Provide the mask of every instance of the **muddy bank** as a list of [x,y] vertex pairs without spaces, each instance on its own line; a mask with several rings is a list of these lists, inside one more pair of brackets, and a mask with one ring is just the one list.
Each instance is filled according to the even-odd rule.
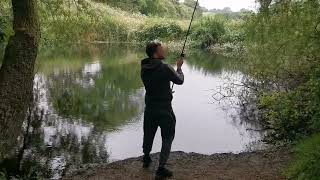
[[[174,171],[174,177],[171,179],[182,180],[200,179],[205,180],[223,179],[234,180],[251,180],[264,179],[268,180],[285,179],[282,175],[282,172],[290,161],[292,154],[287,147],[273,150],[235,154],[221,154],[205,155],[193,153],[175,152],[172,153],[169,161],[168,167]],[[63,178],[65,179],[90,179],[95,180],[99,179],[118,180],[149,180],[154,179],[154,174],[156,167],[159,154],[152,154],[153,163],[151,168],[145,169],[142,168],[141,157],[127,159],[109,164],[90,167],[76,171]]]

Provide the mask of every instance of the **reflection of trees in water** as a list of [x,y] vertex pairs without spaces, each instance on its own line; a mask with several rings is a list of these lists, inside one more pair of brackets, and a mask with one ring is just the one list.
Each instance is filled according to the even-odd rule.
[[[58,134],[51,137],[54,149],[58,149],[56,155],[60,154],[60,156],[56,161],[68,162],[66,166],[75,168],[80,163],[94,163],[105,162],[108,156],[105,145],[106,141],[106,134],[100,131],[106,129],[115,129],[132,119],[141,112],[143,103],[140,78],[139,73],[140,69],[139,64],[131,62],[132,55],[125,53],[111,56],[102,61],[84,65],[82,69],[69,71],[58,71],[46,77],[48,93],[47,95],[48,101],[53,107],[51,112],[55,117],[46,123],[55,124],[55,127],[60,128],[64,127],[68,130],[60,130]],[[60,135],[64,132],[71,129],[79,121],[78,128],[73,128],[80,132],[81,128],[88,128],[81,130],[89,133],[85,139],[81,138],[74,132],[66,136]],[[57,117],[64,119],[64,124],[59,121],[57,125]],[[79,119],[88,123],[87,127],[82,123]],[[74,152],[71,154],[65,154],[66,147],[69,152]],[[60,157],[63,153],[63,158]],[[58,145],[56,148],[54,144]],[[50,128],[48,133],[50,134]],[[58,115],[53,114],[58,113]]]
[[[34,97],[35,101],[28,114],[28,117],[24,123],[25,134],[16,145],[17,149],[21,149],[22,157],[19,157],[20,153],[15,157],[8,159],[0,165],[7,168],[8,175],[18,175],[22,178],[27,179],[50,178],[53,177],[58,178],[69,169],[78,168],[82,165],[88,163],[102,163],[108,161],[108,156],[106,146],[105,148],[106,135],[101,132],[95,131],[93,125],[82,123],[81,120],[74,120],[63,118],[53,113],[53,110],[50,104],[47,100],[48,92],[46,88],[46,79],[38,74],[35,79],[36,85],[34,91]],[[16,165],[20,163],[20,167]]]
[[143,103],[142,99],[141,82],[139,74],[140,66],[136,63],[104,65],[105,64],[96,63],[87,66],[86,70],[80,70],[73,72],[62,72],[56,73],[48,77],[48,88],[50,92],[50,100],[53,104],[55,110],[63,117],[78,118],[82,119],[88,122],[93,122],[96,127],[100,129],[113,129],[136,116],[141,112]]
[[[208,71],[210,74],[218,72],[221,79],[220,85],[218,83],[216,88],[212,89],[212,97],[214,103],[218,103],[220,108],[222,108],[231,119],[230,123],[239,130],[240,134],[244,133],[250,136],[250,139],[254,139],[258,140],[250,143],[246,149],[249,150],[260,148],[263,145],[260,141],[260,137],[262,137],[264,132],[260,131],[262,127],[260,122],[258,118],[259,114],[256,108],[256,104],[254,96],[250,92],[246,86],[242,83],[246,76],[245,74],[241,73],[240,68],[239,70],[235,67],[231,67],[228,65],[224,66],[219,66],[223,70],[208,69]],[[206,66],[201,66],[204,68]]]
[[233,70],[239,71],[239,69],[235,68],[237,63],[238,63],[237,60],[228,58],[222,56],[210,54],[202,51],[198,52],[192,52],[188,58],[187,59],[188,64],[194,69],[203,73],[206,75],[209,74],[219,74],[223,72],[224,71],[235,71]]
[[251,137],[252,139],[257,138],[258,141],[254,141],[249,144],[246,149],[248,150],[259,149],[263,148],[264,144],[261,141],[259,137],[263,137],[265,133],[264,126],[260,119],[260,113],[257,106],[257,99],[254,87],[246,83],[249,77],[247,75],[240,73],[226,73],[225,81],[218,89],[214,90],[213,98],[223,106],[227,111],[231,111],[232,121],[231,123],[236,127],[244,127]]
[[37,75],[35,79],[37,88],[34,92],[36,101],[32,113],[29,131],[25,148],[21,166],[23,171],[28,172],[34,172],[34,176],[38,176],[47,178],[52,177],[59,177],[69,169],[78,168],[82,165],[88,163],[100,163],[108,161],[108,156],[106,146],[105,148],[106,135],[101,132],[97,132],[91,124],[84,124],[81,120],[73,119],[74,120],[63,118],[53,113],[54,111],[47,99],[48,95],[46,80],[43,76]]
[[[60,59],[57,66],[52,62],[50,69],[55,69],[50,71],[45,71],[46,76],[38,74],[35,79],[35,88],[34,95],[36,102],[33,109],[31,125],[24,150],[21,167],[23,176],[30,177],[58,177],[70,169],[78,168],[84,164],[108,162],[108,156],[106,144],[106,134],[101,130],[108,129],[114,129],[122,125],[132,119],[140,113],[143,105],[141,85],[139,74],[140,69],[139,64],[131,62],[133,58],[137,58],[135,54],[117,52],[113,54],[97,63],[85,64],[88,61],[72,62],[78,60],[73,59],[70,64],[64,64],[64,67],[59,66]],[[69,68],[72,63],[76,63],[81,68]],[[22,147],[22,141],[17,146]],[[68,58],[61,61],[68,61]],[[41,65],[39,70],[41,73]],[[25,175],[29,173],[33,175]],[[43,119],[39,120],[41,116]]]
[[198,71],[202,73],[206,76],[218,76],[221,84],[216,86],[218,87],[212,90],[212,97],[214,103],[218,103],[220,108],[221,108],[226,112],[227,116],[231,117],[231,124],[238,129],[240,133],[243,133],[242,129],[246,131],[252,139],[258,139],[250,143],[246,149],[250,150],[250,148],[255,149],[261,147],[262,143],[259,141],[264,132],[262,131],[258,131],[262,127],[258,118],[259,115],[256,109],[256,103],[253,96],[247,88],[243,81],[246,77],[246,75],[242,73],[243,67],[245,66],[240,59],[232,59],[222,56],[209,54],[204,52],[199,51],[197,52],[192,52],[187,58],[187,62],[190,67],[194,70]]
[[35,166],[42,169],[42,172],[37,169],[30,169],[33,171],[43,177],[58,177],[64,173],[68,169],[78,168],[82,165],[88,163],[102,163],[108,161],[108,157],[107,150],[105,146],[105,136],[100,133],[93,131],[91,127],[80,123],[82,122],[76,122],[70,123],[69,120],[54,117],[54,120],[49,120],[53,117],[46,115],[41,126],[38,128],[31,128],[28,145],[25,151],[22,163],[22,168],[25,171]]
[[[201,72],[205,75],[212,76],[219,75],[222,81],[218,83],[222,83],[216,89],[212,89],[212,95],[213,101],[219,103],[220,107],[228,113],[233,119],[232,123],[236,127],[251,127],[254,129],[260,127],[257,121],[251,120],[256,118],[256,112],[252,110],[253,104],[248,101],[247,102],[249,95],[246,95],[245,87],[241,85],[241,81],[244,75],[241,71],[244,65],[240,59],[233,59],[217,55],[210,54],[202,51],[192,51],[187,58],[187,63],[193,70]],[[168,57],[169,60],[173,59],[172,57]]]
[[[248,111],[246,110],[248,103],[244,103],[243,98],[242,90],[240,86],[238,86],[240,81],[243,76],[241,72],[240,63],[237,59],[230,59],[222,56],[216,55],[210,55],[203,53],[194,53],[188,60],[188,64],[192,66],[196,70],[200,71],[206,75],[219,75],[223,82],[220,86],[212,90],[212,97],[214,102],[218,102],[221,108],[224,109],[227,114],[232,117],[232,123],[236,128],[243,127],[253,127],[251,128],[260,127],[253,121],[247,121],[246,118],[251,117],[251,114],[247,116]],[[251,137],[257,137],[257,134],[254,132],[250,133]]]

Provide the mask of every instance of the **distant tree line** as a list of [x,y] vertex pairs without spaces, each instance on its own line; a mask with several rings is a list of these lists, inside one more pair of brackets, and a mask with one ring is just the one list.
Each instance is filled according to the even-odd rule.
[[[108,4],[110,6],[122,9],[122,10],[141,13],[141,14],[158,16],[175,17],[185,18],[189,17],[195,5],[196,1],[194,0],[186,0],[182,3],[178,0],[95,0],[96,2],[100,2]],[[198,14],[202,14],[202,12],[207,10],[206,9],[202,7],[200,8],[199,8],[197,12]]]

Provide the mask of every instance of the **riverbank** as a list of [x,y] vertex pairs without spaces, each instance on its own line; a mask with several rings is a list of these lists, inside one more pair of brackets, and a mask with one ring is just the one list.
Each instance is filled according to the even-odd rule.
[[[278,149],[268,150],[253,152],[246,152],[238,154],[230,154],[232,153],[222,154],[204,155],[195,153],[175,152],[172,153],[168,165],[175,173],[173,179],[180,180],[199,179],[203,180],[210,179],[228,179],[247,180],[264,179],[268,180],[285,179],[282,173],[287,166],[292,157],[292,152],[287,148],[280,148]],[[64,179],[75,179],[73,180],[84,179],[91,180],[89,179],[128,180],[149,180],[153,178],[156,167],[159,154],[152,154],[153,163],[151,168],[146,170],[141,168],[141,157],[132,158],[108,164],[94,166],[75,171],[67,175]]]

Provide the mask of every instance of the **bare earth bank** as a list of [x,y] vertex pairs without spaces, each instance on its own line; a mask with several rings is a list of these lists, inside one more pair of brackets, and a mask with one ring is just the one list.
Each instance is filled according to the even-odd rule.
[[[281,148],[274,150],[252,152],[248,152],[237,154],[221,154],[205,155],[193,153],[175,152],[171,153],[171,154],[168,166],[174,173],[173,180],[191,180],[195,179],[208,180],[217,180],[221,179],[226,180],[270,180],[285,179],[282,175],[282,171],[286,168],[292,156],[292,154],[288,148]],[[141,157],[128,159],[108,164],[89,167],[76,171],[63,178],[65,179],[75,179],[98,180],[102,179],[113,180],[150,180],[154,179],[154,174],[156,167],[159,154],[152,154],[153,163],[151,168],[145,169],[142,168]]]

